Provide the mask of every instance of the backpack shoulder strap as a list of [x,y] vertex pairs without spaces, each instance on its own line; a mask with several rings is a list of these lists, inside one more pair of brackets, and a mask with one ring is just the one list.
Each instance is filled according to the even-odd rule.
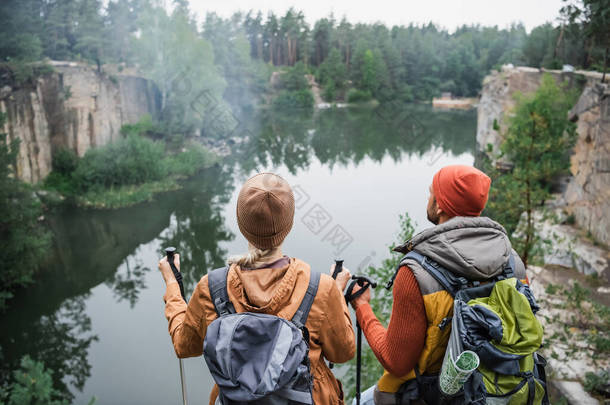
[[448,292],[454,297],[457,292],[467,286],[468,281],[465,277],[457,276],[446,269],[435,261],[413,250],[403,257],[400,265],[402,266],[407,259],[411,259],[415,261],[428,273]]
[[308,287],[304,297],[300,305],[292,319],[292,321],[297,327],[302,328],[305,324],[318,289],[320,278],[320,273],[312,271],[310,271],[310,278]]
[[509,259],[505,266],[503,270],[503,274],[505,278],[510,278],[515,277],[516,273],[516,270],[514,253],[511,251],[509,254]]
[[229,298],[227,290],[227,278],[229,269],[229,265],[224,267],[213,270],[208,273],[208,286],[213,304],[219,317],[226,315],[236,313],[234,307]]

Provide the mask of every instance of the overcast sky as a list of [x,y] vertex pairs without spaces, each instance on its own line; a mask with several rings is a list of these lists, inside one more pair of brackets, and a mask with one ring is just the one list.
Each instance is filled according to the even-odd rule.
[[310,23],[333,12],[337,20],[345,15],[350,22],[363,22],[368,23],[380,21],[388,25],[396,25],[414,23],[427,23],[431,21],[452,31],[457,27],[463,24],[497,25],[501,28],[507,27],[513,22],[523,22],[528,32],[534,27],[546,22],[555,22],[562,4],[562,0],[389,0],[311,0],[307,1],[261,0],[190,0],[192,10],[201,18],[208,11],[214,11],[224,17],[229,17],[234,11],[262,10],[266,16],[267,11],[271,10],[278,14],[284,14],[291,6],[304,11],[307,21]]

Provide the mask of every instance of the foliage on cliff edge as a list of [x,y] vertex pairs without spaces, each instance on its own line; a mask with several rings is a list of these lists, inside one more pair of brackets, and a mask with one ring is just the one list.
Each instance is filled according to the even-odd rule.
[[[47,251],[50,241],[50,235],[41,224],[42,214],[41,204],[30,187],[16,178],[16,159],[19,148],[19,141],[9,141],[6,134],[0,132],[0,198],[0,240],[2,248],[0,252],[0,305],[0,312],[6,307],[6,301],[12,297],[14,289],[24,286],[32,282],[32,277],[37,270]],[[0,129],[4,126],[5,115],[0,113]]]

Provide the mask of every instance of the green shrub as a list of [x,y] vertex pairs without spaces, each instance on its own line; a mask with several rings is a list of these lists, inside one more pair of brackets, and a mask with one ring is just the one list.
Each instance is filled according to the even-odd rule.
[[286,69],[280,77],[280,85],[282,89],[273,100],[273,108],[310,108],[313,106],[314,98],[307,80],[305,76],[307,71],[303,63],[299,62],[294,66]]
[[305,76],[307,74],[307,70],[305,66],[302,62],[299,62],[293,66],[289,68],[280,76],[281,80],[281,88],[290,91],[308,90],[310,87],[308,82]]
[[[20,360],[20,369],[13,371],[13,379],[11,383],[4,387],[0,387],[0,403],[8,405],[69,405],[70,402],[53,386],[53,371],[46,368],[43,362],[39,362],[32,359],[27,355]],[[92,405],[97,401],[94,396],[87,404]]]
[[75,195],[76,189],[75,183],[73,179],[69,174],[68,176],[52,171],[44,180],[44,188],[48,190],[52,190],[57,192],[62,195],[67,196]]
[[67,148],[61,148],[53,154],[52,163],[52,167],[53,171],[58,173],[62,175],[71,175],[74,171],[78,165],[79,159],[75,152]]
[[335,82],[331,79],[329,79],[323,91],[322,95],[325,101],[330,102],[334,101],[336,97],[336,89]]
[[80,191],[86,191],[92,188],[108,188],[114,186],[142,184],[148,181],[153,181],[161,179],[166,175],[165,167],[162,163],[164,156],[164,147],[162,143],[153,141],[137,135],[131,134],[124,138],[99,148],[90,149],[81,160],[73,174],[73,178],[76,186]]
[[37,405],[41,404],[48,405],[69,405],[68,401],[62,398],[61,393],[53,387],[52,371],[45,369],[44,364],[31,359],[29,356],[24,356],[21,360],[21,365],[20,369],[13,372],[14,381],[2,394],[2,403],[9,405]]
[[35,63],[30,61],[20,60],[14,60],[0,63],[0,69],[7,70],[17,84],[22,85],[29,82],[32,83],[38,77],[45,75],[54,71],[52,66],[45,63]]
[[136,124],[125,124],[121,127],[120,132],[121,134],[126,136],[131,134],[140,135],[157,132],[159,130],[157,126],[153,121],[151,116],[149,114],[145,114]]
[[364,102],[368,101],[372,99],[372,95],[370,91],[367,90],[365,91],[353,88],[348,91],[347,96],[347,101],[350,103],[355,103]]
[[602,370],[597,373],[589,372],[585,373],[585,377],[584,386],[585,390],[589,392],[597,392],[603,394],[607,394],[610,387],[610,370]]
[[191,176],[201,169],[209,166],[216,161],[215,155],[200,144],[193,142],[187,146],[187,149],[179,154],[168,156],[164,161],[167,173],[171,175]]
[[297,90],[293,91],[285,90],[280,91],[279,93],[273,101],[274,108],[312,108],[314,101],[313,93],[308,89],[303,90]]
[[68,197],[78,205],[97,208],[115,208],[129,206],[144,201],[151,200],[154,194],[179,188],[178,178],[191,176],[203,168],[208,167],[216,162],[216,156],[199,143],[194,142],[187,144],[184,151],[174,154],[167,154],[167,146],[164,142],[152,140],[134,133],[140,130],[132,127],[126,131],[130,134],[126,137],[105,146],[89,150],[81,159],[76,158],[72,153],[64,150],[58,152],[54,160],[54,170],[45,180],[44,184],[46,188]]

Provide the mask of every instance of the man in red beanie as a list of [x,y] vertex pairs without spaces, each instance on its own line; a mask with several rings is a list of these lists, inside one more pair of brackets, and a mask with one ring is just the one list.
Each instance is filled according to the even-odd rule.
[[488,194],[491,183],[491,179],[485,174],[479,170],[470,166],[456,165],[444,167],[434,175],[432,183],[430,187],[430,195],[427,208],[427,214],[428,218],[433,224],[438,225],[454,217],[460,216],[469,217],[479,216],[485,207],[488,198]]
[[[407,259],[401,262],[393,283],[393,304],[390,321],[387,330],[378,320],[369,304],[371,296],[369,289],[351,302],[370,347],[386,371],[375,386],[365,392],[362,397],[362,405],[383,404],[425,404],[430,405],[440,403],[438,392],[438,380],[426,380],[426,376],[436,376],[440,371],[451,328],[449,326],[454,302],[453,298],[416,260]],[[484,281],[501,274],[511,255],[516,259],[515,271],[520,279],[526,278],[523,264],[513,250],[503,227],[489,218],[479,216],[485,207],[491,182],[489,177],[474,167],[459,165],[443,167],[433,176],[427,208],[427,217],[435,226],[425,230],[394,250],[405,254],[412,251],[433,260],[458,276],[474,281]],[[434,381],[427,387],[422,386],[423,380]]]

